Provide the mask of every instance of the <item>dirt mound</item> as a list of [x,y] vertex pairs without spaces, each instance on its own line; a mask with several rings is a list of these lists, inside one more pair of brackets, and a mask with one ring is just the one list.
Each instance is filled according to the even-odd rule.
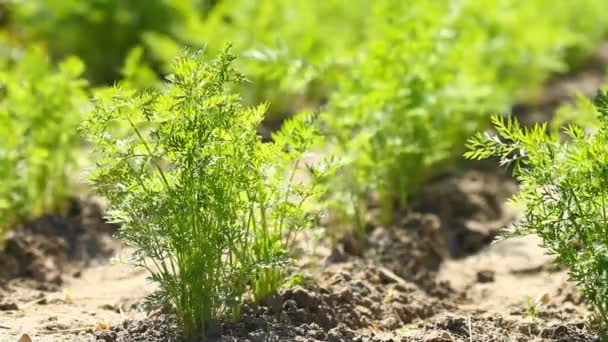
[[[414,321],[427,318],[445,310],[454,310],[455,308],[427,295],[415,285],[407,282],[386,268],[361,261],[356,261],[329,265],[321,274],[317,285],[306,285],[294,287],[276,295],[271,296],[258,305],[248,304],[243,310],[243,318],[237,322],[223,322],[216,332],[225,341],[375,341],[380,332],[394,330]],[[140,321],[129,321],[111,330],[98,333],[96,339],[107,342],[170,341],[175,334],[173,317],[169,315],[166,320]]]
[[437,215],[440,223],[440,233],[451,257],[461,257],[475,253],[493,241],[503,227],[514,221],[516,217],[516,212],[503,204],[505,201],[517,191],[517,186],[511,178],[501,175],[501,171],[493,170],[486,171],[472,170],[461,173],[453,173],[436,180],[426,187],[416,199],[414,209],[419,212]]
[[370,222],[367,234],[363,243],[351,236],[345,236],[333,249],[327,260],[331,262],[343,262],[358,259],[369,259],[385,267],[406,281],[415,283],[431,296],[446,297],[451,291],[448,283],[436,281],[437,275],[443,263],[453,258],[460,258],[476,253],[493,241],[503,228],[515,220],[517,215],[516,211],[503,204],[517,189],[515,182],[510,178],[503,175],[495,169],[461,172],[452,172],[434,180],[415,198],[412,207],[405,212],[397,224],[387,227],[375,222]]
[[[163,316],[154,318],[147,320],[137,320],[125,321],[122,325],[98,332],[95,336],[94,341],[105,342],[173,342],[180,341],[180,338],[175,335],[175,331],[177,331],[177,325],[173,316]],[[89,340],[92,337],[88,336]]]
[[86,266],[94,259],[111,255],[116,243],[111,240],[111,234],[116,230],[116,226],[106,223],[99,205],[92,201],[73,201],[72,206],[66,216],[45,216],[25,223],[13,230],[6,238],[4,248],[0,253],[0,279],[7,280],[15,278],[26,278],[35,280],[41,283],[48,283],[58,285],[62,283],[62,275],[67,272],[77,272],[78,268]]
[[330,294],[326,296],[331,307],[335,308],[339,322],[355,329],[377,331],[393,330],[419,319],[430,317],[442,310],[454,309],[449,303],[441,302],[439,298],[431,297],[422,289],[413,283],[409,282],[382,265],[371,262],[356,261],[340,264],[331,265],[325,269],[321,277],[324,288]]
[[352,236],[345,236],[332,250],[325,262],[329,263],[362,262],[362,260],[370,260],[387,268],[405,281],[412,282],[420,286],[428,292],[434,292],[437,287],[434,280],[439,267],[445,258],[450,257],[440,230],[440,222],[436,216],[416,213],[410,213],[403,218],[399,224],[389,227],[377,226],[370,229],[363,244]]

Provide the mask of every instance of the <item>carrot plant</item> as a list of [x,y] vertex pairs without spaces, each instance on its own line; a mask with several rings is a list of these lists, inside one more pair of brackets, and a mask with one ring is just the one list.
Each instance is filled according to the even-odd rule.
[[520,181],[520,191],[514,198],[514,202],[523,207],[523,217],[505,236],[515,235],[538,234],[543,240],[543,246],[548,253],[556,256],[555,262],[568,266],[571,279],[576,282],[587,300],[595,309],[597,320],[604,332],[608,326],[608,238],[608,92],[600,92],[595,102],[601,123],[596,133],[587,133],[578,126],[570,125],[565,128],[566,140],[561,142],[559,134],[549,134],[547,124],[538,124],[531,128],[522,128],[515,119],[496,116],[492,119],[498,135],[478,134],[469,140],[466,157],[474,159],[498,158],[501,164],[512,168],[514,176]]
[[69,197],[73,196],[73,185],[70,181],[70,173],[76,169],[78,162],[76,155],[81,144],[78,128],[88,104],[85,82],[79,78],[84,66],[77,59],[71,58],[62,62],[56,70],[41,51],[33,49],[24,52],[13,59],[4,59],[0,68],[0,235],[15,223],[28,218],[49,213],[59,213],[67,208]]
[[[97,99],[94,113],[84,125],[84,130],[100,155],[98,166],[91,172],[95,188],[111,202],[109,214],[112,220],[123,225],[118,235],[128,244],[136,248],[135,263],[149,270],[151,280],[159,285],[159,290],[152,299],[173,304],[186,337],[204,336],[211,321],[229,316],[239,317],[241,302],[250,296],[260,299],[279,288],[285,282],[295,231],[316,222],[308,201],[324,191],[319,183],[329,170],[309,166],[312,176],[304,183],[298,175],[307,166],[301,160],[306,150],[317,143],[319,137],[313,124],[315,115],[302,115],[286,123],[283,129],[274,135],[273,143],[263,143],[256,133],[256,127],[263,118],[266,106],[245,107],[231,89],[245,78],[231,66],[235,57],[227,50],[208,63],[202,53],[189,53],[174,61],[173,70],[162,90],[141,92],[117,88]],[[128,134],[114,127],[130,127]]]

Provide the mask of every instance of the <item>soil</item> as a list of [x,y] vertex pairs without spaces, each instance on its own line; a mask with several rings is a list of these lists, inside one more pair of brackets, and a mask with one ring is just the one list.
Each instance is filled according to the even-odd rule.
[[[332,342],[361,341],[378,342],[401,341],[439,342],[446,341],[595,341],[599,339],[588,328],[591,314],[574,285],[568,282],[567,270],[555,265],[550,257],[544,255],[537,237],[531,236],[495,241],[502,228],[517,220],[518,212],[505,205],[505,200],[518,190],[516,183],[501,171],[478,164],[467,164],[465,168],[439,175],[413,199],[411,207],[400,214],[396,224],[387,227],[371,220],[362,247],[353,237],[345,237],[336,244],[310,236],[302,240],[309,256],[299,262],[297,269],[305,278],[301,284],[271,296],[259,304],[246,304],[240,321],[213,323],[208,341],[323,341]],[[0,259],[0,341],[55,341],[154,342],[180,341],[174,316],[167,310],[146,312],[143,305],[145,297],[154,291],[154,286],[147,282],[145,272],[120,263],[112,263],[110,257],[117,255],[127,258],[132,251],[109,238],[116,228],[103,222],[100,206],[87,202],[76,204],[68,217],[45,217],[26,224],[9,237]],[[595,89],[599,85],[598,66],[594,72],[587,70],[551,82],[541,105],[525,107],[523,117],[571,99],[572,89]]]
[[[517,213],[504,205],[504,199],[516,190],[515,182],[495,171],[482,169],[456,172],[438,178],[421,193],[400,223],[389,227],[370,225],[363,250],[354,248],[352,239],[344,239],[331,249],[326,241],[309,240],[315,255],[300,262],[305,280],[302,284],[272,296],[259,305],[247,305],[239,322],[219,322],[215,330],[218,337],[209,341],[468,341],[591,341],[596,337],[586,329],[589,311],[576,290],[567,280],[566,272],[553,264],[551,258],[543,255],[538,238],[532,236],[491,243],[502,227],[517,218]],[[89,237],[83,240],[64,238],[62,253],[51,254],[59,267],[45,270],[54,275],[52,279],[38,278],[25,271],[0,289],[0,336],[6,336],[1,341],[17,341],[25,333],[34,341],[73,341],[140,342],[183,341],[177,336],[175,317],[169,312],[146,313],[142,305],[144,297],[155,289],[146,280],[144,272],[124,264],[112,265],[106,257],[113,248],[99,248],[89,241],[103,241],[112,229],[104,225],[81,225],[79,233]],[[18,234],[37,237],[39,230],[28,228]],[[131,250],[114,246],[114,254],[128,255]],[[62,222],[78,222],[85,215],[81,213]],[[59,276],[60,286],[45,287]],[[530,311],[530,301],[539,304],[533,315]],[[66,248],[75,242],[79,248]],[[55,222],[46,217],[43,222]]]
[[8,280],[18,278],[32,279],[42,284],[62,285],[65,274],[71,271],[76,273],[96,259],[105,258],[112,255],[114,247],[119,245],[110,236],[118,229],[114,225],[108,224],[102,219],[103,212],[100,205],[90,200],[84,201],[73,200],[66,215],[49,215],[26,222],[9,233],[4,242],[4,247],[0,254],[0,280]]

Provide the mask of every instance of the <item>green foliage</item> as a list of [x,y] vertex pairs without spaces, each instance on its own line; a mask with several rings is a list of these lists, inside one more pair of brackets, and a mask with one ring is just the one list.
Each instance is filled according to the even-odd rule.
[[501,164],[511,166],[514,175],[520,182],[520,192],[514,197],[514,202],[523,207],[523,218],[507,235],[538,234],[543,240],[543,246],[547,252],[556,256],[556,262],[568,266],[571,279],[577,283],[588,302],[596,309],[598,319],[604,328],[608,327],[608,242],[607,238],[608,214],[608,93],[602,91],[595,100],[601,123],[596,134],[586,133],[581,128],[571,125],[566,128],[567,142],[561,142],[558,134],[548,134],[546,124],[537,125],[532,128],[522,128],[516,120],[495,117],[493,121],[498,135],[478,134],[470,139],[465,156],[472,159],[499,158]]
[[550,126],[552,132],[559,132],[568,125],[575,124],[586,129],[591,130],[597,128],[600,124],[599,116],[596,108],[593,102],[593,100],[581,94],[578,94],[573,103],[566,104],[559,107],[551,121]]
[[73,0],[27,1],[11,0],[8,5],[11,22],[9,30],[21,42],[44,41],[53,57],[72,53],[83,59],[88,67],[90,79],[95,83],[110,83],[119,79],[121,65],[131,49],[138,45],[145,48],[142,59],[158,70],[168,71],[173,58],[179,54],[183,45],[198,47],[207,45],[211,51],[220,52],[227,41],[232,41],[238,54],[246,55],[238,63],[252,81],[242,85],[241,93],[247,103],[258,103],[262,100],[270,101],[271,114],[291,114],[296,111],[292,102],[302,103],[299,107],[320,102],[331,83],[328,69],[337,64],[344,65],[365,35],[365,25],[370,7],[367,1],[330,0],[321,2],[272,0],[257,1],[235,0],[152,0],[148,1],[130,0],[106,0],[84,1]]
[[[369,20],[367,40],[362,42],[359,53],[348,71],[339,79],[337,91],[333,92],[324,118],[331,136],[336,138],[330,143],[337,155],[343,156],[346,163],[331,187],[333,194],[331,200],[340,216],[360,227],[364,226],[367,206],[371,198],[377,198],[385,222],[391,222],[395,210],[407,204],[408,198],[438,169],[450,164],[461,153],[467,138],[475,131],[486,126],[491,112],[506,111],[515,100],[531,96],[549,74],[567,70],[566,61],[570,51],[585,51],[608,29],[608,24],[599,9],[608,10],[608,3],[601,1],[543,1],[473,0],[456,2],[438,1],[374,1]],[[597,26],[579,18],[589,15],[597,17]]]
[[349,65],[361,43],[367,39],[367,23],[370,16],[371,2],[362,0],[349,1],[339,0],[313,1],[303,0],[264,0],[260,1],[236,0],[222,0],[212,11],[202,27],[201,35],[211,48],[221,48],[226,40],[233,42],[236,49],[245,55],[241,66],[253,83],[242,90],[246,101],[255,102],[261,99],[271,101],[271,115],[282,115],[294,111],[293,102],[304,102],[304,105],[318,105],[321,100],[334,86],[337,72]]
[[[416,23],[403,23],[403,17],[414,18],[412,12],[426,19],[433,13],[439,16],[430,23],[433,30],[443,30],[443,41],[462,41],[459,32],[470,32],[464,39],[475,39],[484,46],[473,46],[483,56],[486,68],[491,67],[502,88],[521,97],[530,97],[535,94],[534,90],[547,75],[547,71],[564,71],[567,66],[565,61],[581,61],[606,31],[608,19],[601,16],[608,6],[601,0],[570,1],[566,0],[551,1],[547,0],[531,1],[496,0],[436,1],[380,2],[332,0],[320,2],[275,0],[271,1],[222,0],[210,13],[198,35],[213,48],[222,48],[224,38],[235,42],[236,48],[251,57],[241,66],[254,81],[244,90],[245,98],[255,102],[261,98],[272,101],[271,115],[293,111],[293,102],[317,105],[336,88],[336,83],[355,62],[360,51],[368,52],[379,40],[390,41],[386,31],[377,27],[392,23],[396,34],[401,27],[406,31]],[[409,51],[399,46],[392,46],[396,52],[400,50]],[[418,37],[410,37],[417,42],[422,40]]]
[[[597,109],[594,104],[593,99],[583,94],[578,93],[572,102],[561,105],[556,111],[550,123],[552,132],[557,132],[571,124],[575,124],[588,130],[591,131],[595,130],[600,124],[600,117]],[[608,90],[608,83],[605,79],[601,88],[603,90]]]
[[87,1],[75,0],[33,0],[23,1],[11,0],[8,7],[13,33],[23,42],[41,41],[47,45],[52,56],[61,58],[67,54],[78,55],[88,67],[88,77],[95,83],[110,83],[118,78],[121,65],[129,50],[136,45],[143,43],[143,34],[148,33],[172,37],[183,43],[179,36],[182,31],[189,30],[192,25],[199,25],[201,18],[211,6],[214,1],[206,0],[91,0]]
[[[235,57],[227,50],[208,64],[202,54],[188,54],[176,60],[167,83],[158,91],[139,92],[117,88],[98,99],[95,111],[83,128],[101,156],[97,167],[91,175],[96,189],[111,202],[111,220],[124,224],[119,234],[123,240],[136,248],[135,263],[146,268],[160,288],[154,299],[173,304],[187,337],[203,335],[209,321],[227,316],[238,317],[240,304],[249,292],[257,300],[281,287],[288,279],[286,268],[290,260],[289,250],[297,230],[315,223],[315,217],[308,201],[321,195],[324,189],[318,184],[330,169],[323,170],[308,166],[312,176],[308,181],[300,181],[298,174],[304,168],[303,155],[308,148],[319,143],[314,123],[316,115],[303,114],[289,121],[274,135],[272,143],[262,143],[255,129],[263,118],[265,106],[245,107],[231,89],[245,79],[231,66]],[[131,127],[128,133],[114,127]]]
[[[53,56],[75,54],[85,61],[89,71],[88,77],[95,83],[109,83],[118,80],[124,60],[135,46],[143,46],[142,58],[156,70],[167,71],[171,61],[180,51],[183,45],[197,47],[208,45],[211,51],[221,51],[226,41],[232,41],[238,54],[248,56],[237,62],[251,81],[241,86],[240,92],[247,104],[270,101],[269,115],[280,118],[298,111],[303,107],[318,107],[336,87],[345,70],[364,62],[356,62],[360,51],[368,51],[380,40],[391,41],[384,29],[378,29],[378,23],[388,23],[387,18],[411,17],[414,12],[426,18],[432,12],[439,16],[430,23],[434,30],[442,30],[442,42],[461,41],[459,32],[473,31],[464,37],[485,43],[478,51],[501,83],[500,87],[520,96],[531,96],[535,87],[546,77],[547,71],[564,71],[567,61],[580,62],[604,33],[608,20],[600,15],[608,8],[603,0],[559,1],[540,0],[531,1],[497,0],[433,1],[418,0],[391,4],[382,2],[331,0],[318,2],[305,0],[148,0],[98,0],[90,1],[68,0],[26,1],[10,0],[9,5],[10,31],[23,42],[43,41]],[[398,19],[393,24],[396,28],[403,19]],[[388,6],[395,11],[377,9]],[[413,22],[402,27],[407,31]],[[395,51],[402,48],[394,45]]]
[[128,53],[123,66],[121,69],[121,73],[122,79],[120,80],[120,84],[129,88],[143,89],[156,88],[160,86],[160,82],[156,73],[144,59],[144,50],[142,46],[137,46],[132,49]]
[[0,237],[5,230],[18,221],[43,214],[59,212],[67,208],[69,197],[74,194],[70,179],[77,166],[77,154],[81,142],[77,128],[81,121],[88,104],[85,82],[79,78],[83,70],[83,64],[75,58],[67,59],[60,63],[56,71],[44,54],[37,50],[30,50],[12,60],[8,59],[2,60],[2,67],[0,71]]

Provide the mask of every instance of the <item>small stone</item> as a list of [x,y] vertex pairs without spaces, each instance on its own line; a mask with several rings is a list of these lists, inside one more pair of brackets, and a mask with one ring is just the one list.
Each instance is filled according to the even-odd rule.
[[347,328],[343,326],[339,326],[339,327],[332,328],[332,329],[328,331],[326,340],[329,342],[334,342],[353,341],[356,336],[354,332]]
[[386,335],[380,334],[381,335],[374,336],[372,339],[373,342],[397,342],[394,338],[394,337],[387,334]]
[[494,282],[495,280],[495,272],[492,270],[482,270],[477,272],[477,281],[480,283],[487,283]]
[[117,310],[116,306],[115,306],[111,304],[104,304],[99,307],[99,308],[103,310],[106,310],[116,312]]
[[318,340],[322,341],[326,339],[326,334],[322,328],[317,324],[313,322],[307,326],[306,331],[307,335],[308,335]]

